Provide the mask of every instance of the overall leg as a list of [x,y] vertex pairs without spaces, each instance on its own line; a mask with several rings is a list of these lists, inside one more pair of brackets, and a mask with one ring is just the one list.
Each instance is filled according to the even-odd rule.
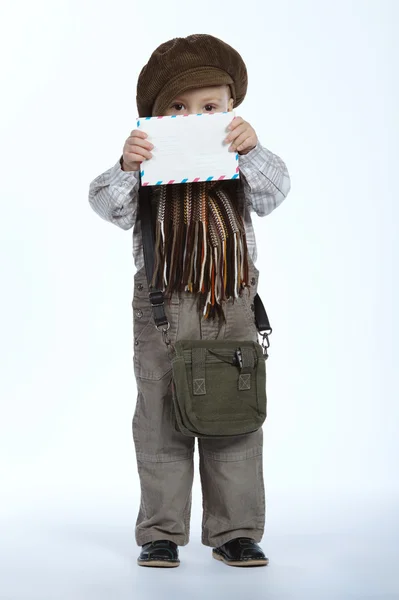
[[[264,532],[265,520],[265,492],[263,476],[263,428],[255,432],[223,439],[198,439],[203,502],[202,541],[205,546],[217,547],[237,537],[248,537],[260,543]],[[203,338],[216,337],[239,340],[257,340],[257,333],[254,320],[253,299],[256,294],[258,271],[250,262],[250,273],[251,287],[249,295],[235,300],[234,304],[230,301],[225,304],[226,322],[215,336],[215,326],[205,321],[201,324]]]
[[235,436],[228,440],[219,440],[199,439],[200,457],[200,472],[202,485],[203,499],[202,544],[212,547],[217,547],[237,537],[249,537],[260,543],[263,536],[265,521],[265,494],[263,478],[263,459],[262,455],[263,439],[263,432],[262,428],[256,432],[240,436]]
[[[138,396],[132,426],[141,491],[141,500],[136,525],[136,543],[141,546],[151,541],[160,540],[169,540],[182,547],[189,542],[193,464],[194,439],[185,436],[175,429],[173,418],[171,388],[171,365],[161,333],[154,326],[150,308],[144,271],[140,270],[135,276],[135,289],[133,302],[134,322],[134,368],[136,377]],[[173,342],[176,337],[178,325],[178,299],[174,298],[170,304],[165,306],[170,325],[170,336]]]

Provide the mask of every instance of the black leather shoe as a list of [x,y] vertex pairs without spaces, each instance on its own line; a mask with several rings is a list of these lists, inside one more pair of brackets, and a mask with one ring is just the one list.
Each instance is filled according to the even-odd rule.
[[258,566],[264,566],[268,565],[269,561],[258,544],[251,538],[240,537],[232,540],[219,547],[213,549],[212,556],[216,559],[222,561],[228,565],[241,567]]
[[173,542],[169,540],[156,540],[158,541],[149,542],[143,545],[140,555],[137,561],[138,565],[142,566],[157,567],[177,567],[180,563],[178,556],[178,546]]

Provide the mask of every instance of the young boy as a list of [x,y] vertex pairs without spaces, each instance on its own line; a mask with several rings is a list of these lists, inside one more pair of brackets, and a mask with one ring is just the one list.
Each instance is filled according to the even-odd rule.
[[[155,187],[151,201],[162,235],[162,247],[158,244],[158,271],[169,299],[164,307],[170,324],[169,336],[172,343],[180,339],[257,339],[252,302],[257,290],[256,245],[251,219],[251,210],[264,217],[280,205],[290,190],[290,180],[285,163],[277,156],[261,145],[252,126],[238,116],[232,122],[225,136],[230,151],[239,153],[240,179],[220,187],[212,197],[206,184],[180,184]],[[141,501],[136,524],[136,543],[142,547],[138,565],[174,567],[179,565],[178,546],[185,546],[189,541],[193,472],[194,439],[179,432],[174,425],[171,385],[171,365],[161,333],[154,327],[144,265],[138,197],[140,164],[151,158],[152,145],[143,131],[133,130],[124,145],[123,154],[114,166],[91,182],[89,194],[90,205],[103,218],[126,230],[133,227],[133,254],[137,271],[134,277],[133,311],[134,317],[134,365],[138,394],[132,426],[141,488]],[[202,543],[213,548],[213,557],[233,566],[265,565],[269,562],[259,545],[264,533],[265,517],[265,493],[263,477],[263,428],[253,433],[221,439],[198,438],[203,504]],[[241,104],[247,92],[247,70],[242,58],[231,46],[212,36],[202,34],[173,39],[156,48],[140,74],[137,86],[137,104],[140,117],[230,111]],[[183,249],[178,214],[187,201],[195,214],[209,213],[209,239],[201,239],[221,259],[215,260],[216,276],[206,284],[192,256],[199,256],[196,236],[188,236]],[[232,257],[224,236],[231,226],[239,233],[242,266],[240,281],[227,269]]]

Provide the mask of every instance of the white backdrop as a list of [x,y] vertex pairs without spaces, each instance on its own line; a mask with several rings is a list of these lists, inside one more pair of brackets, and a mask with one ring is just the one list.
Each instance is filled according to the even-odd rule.
[[[398,510],[398,317],[398,210],[397,191],[399,116],[397,27],[399,6],[394,0],[241,2],[186,4],[57,0],[3,1],[0,6],[1,106],[1,297],[0,394],[1,474],[0,598],[8,599],[123,599],[163,591],[166,597],[228,593],[233,599],[259,592],[273,598],[399,598],[399,579],[393,553],[399,541]],[[280,207],[268,217],[254,219],[259,247],[260,290],[274,328],[268,364],[268,418],[264,427],[267,524],[262,546],[271,560],[268,569],[236,570],[211,560],[210,549],[200,545],[201,493],[196,465],[191,543],[181,550],[182,567],[169,572],[137,568],[134,528],[140,498],[131,427],[136,398],[132,364],[132,325],[131,302],[134,270],[130,234],[100,219],[87,204],[90,181],[117,161],[136,118],[135,92],[138,73],[156,46],[169,38],[202,32],[218,36],[238,49],[249,66],[249,94],[237,113],[254,125],[262,144],[285,159],[292,179],[292,191]]]

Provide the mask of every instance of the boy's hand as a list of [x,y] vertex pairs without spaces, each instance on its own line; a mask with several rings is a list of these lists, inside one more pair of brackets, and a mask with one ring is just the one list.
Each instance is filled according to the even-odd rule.
[[227,129],[231,132],[225,139],[225,143],[232,142],[229,148],[230,153],[236,151],[241,155],[246,154],[256,147],[258,139],[255,131],[249,123],[245,121],[240,117],[235,117]]
[[144,160],[152,158],[151,151],[154,147],[150,142],[146,141],[147,135],[143,130],[133,130],[125,143],[123,150],[123,171],[136,171],[140,170],[140,165]]

